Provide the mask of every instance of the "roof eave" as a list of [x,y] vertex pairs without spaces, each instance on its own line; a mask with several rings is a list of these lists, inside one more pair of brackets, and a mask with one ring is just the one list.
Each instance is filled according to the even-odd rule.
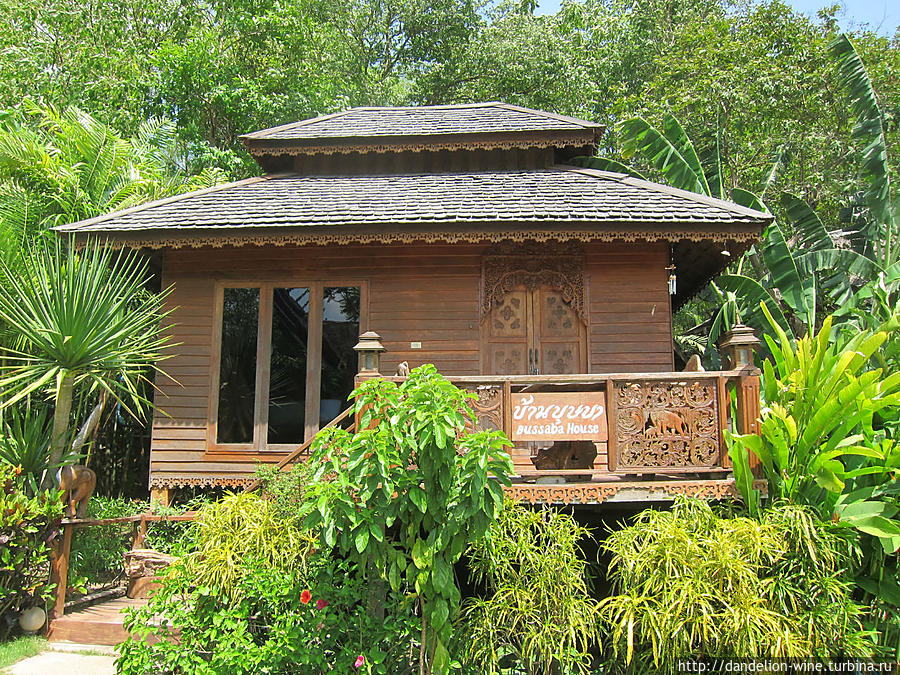
[[323,138],[295,138],[291,139],[259,137],[244,134],[240,139],[250,154],[255,156],[269,154],[274,150],[293,151],[304,154],[318,151],[331,152],[343,150],[349,151],[370,149],[374,150],[399,149],[427,150],[431,147],[441,147],[456,146],[462,149],[469,147],[502,146],[513,146],[526,147],[538,144],[545,147],[596,146],[605,132],[605,126],[598,125],[590,128],[555,130],[437,134],[362,136]]

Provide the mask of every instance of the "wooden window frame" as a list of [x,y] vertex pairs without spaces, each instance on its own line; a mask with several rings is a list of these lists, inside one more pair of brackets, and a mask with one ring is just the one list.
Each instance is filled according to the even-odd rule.
[[[207,424],[206,453],[231,456],[267,454],[285,454],[295,449],[303,442],[312,438],[319,429],[318,421],[321,392],[321,366],[323,323],[323,296],[325,287],[360,287],[360,333],[367,331],[368,299],[368,279],[302,280],[292,278],[278,281],[244,280],[217,280],[215,284],[212,335],[212,355],[210,369],[209,402]],[[267,443],[269,407],[268,403],[271,372],[271,345],[273,312],[272,297],[274,288],[308,288],[310,295],[307,343],[305,432],[303,441],[292,443]],[[257,329],[256,373],[253,421],[253,438],[251,443],[218,443],[217,438],[217,425],[220,384],[224,294],[226,288],[256,288],[260,292]]]

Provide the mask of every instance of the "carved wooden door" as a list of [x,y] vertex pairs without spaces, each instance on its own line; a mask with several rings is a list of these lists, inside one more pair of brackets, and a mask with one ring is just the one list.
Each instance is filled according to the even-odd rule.
[[537,372],[545,374],[568,374],[585,372],[584,326],[576,313],[569,304],[565,303],[560,293],[552,289],[542,288],[532,292],[532,305],[534,314],[533,329],[534,361]]
[[485,373],[501,375],[534,374],[562,374],[586,372],[585,329],[577,314],[558,291],[544,287],[531,290],[523,286],[511,290],[491,309],[486,328],[486,354]]

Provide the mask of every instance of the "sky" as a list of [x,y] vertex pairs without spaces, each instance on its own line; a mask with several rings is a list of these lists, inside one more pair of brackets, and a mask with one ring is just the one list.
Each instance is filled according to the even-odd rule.
[[[846,0],[838,3],[843,7],[838,16],[840,25],[846,29],[852,29],[863,23],[867,23],[871,29],[882,35],[893,36],[900,20],[900,2],[896,0]],[[794,9],[815,18],[817,10],[821,7],[832,4],[838,0],[786,0]],[[560,0],[539,0],[538,13],[553,13],[560,7]]]

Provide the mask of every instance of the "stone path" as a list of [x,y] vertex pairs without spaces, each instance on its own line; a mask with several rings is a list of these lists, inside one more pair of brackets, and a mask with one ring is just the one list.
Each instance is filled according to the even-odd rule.
[[[4,670],[2,675],[115,675],[116,671],[114,663],[116,656],[113,650],[105,650],[92,645],[53,645],[51,649],[40,654],[20,661]],[[84,650],[90,650],[90,654],[77,653]],[[61,646],[65,651],[56,651]],[[102,650],[104,654],[96,654]]]

